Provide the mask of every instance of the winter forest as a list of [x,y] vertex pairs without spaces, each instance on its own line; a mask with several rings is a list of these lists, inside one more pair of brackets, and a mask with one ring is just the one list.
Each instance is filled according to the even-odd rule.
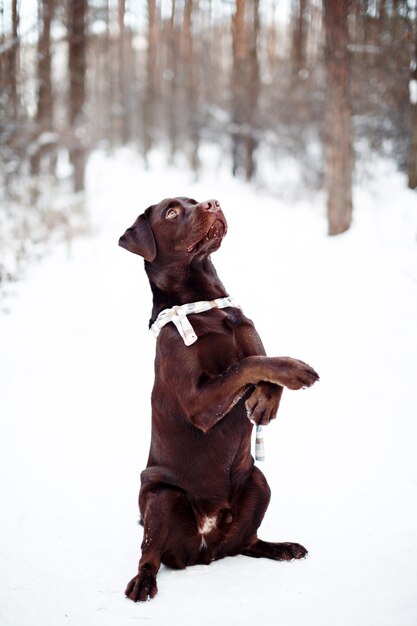
[[[352,176],[372,176],[372,160],[378,153],[394,160],[399,170],[407,174],[409,188],[417,188],[417,4],[412,0],[259,0],[102,0],[23,0],[1,0],[0,9],[0,281],[16,279],[26,258],[40,254],[49,237],[72,237],[85,229],[82,194],[87,157],[98,148],[111,152],[126,144],[136,146],[146,167],[151,150],[162,148],[170,164],[180,159],[200,177],[202,169],[200,147],[206,144],[215,144],[234,176],[266,185],[263,163],[279,164],[282,157],[296,159],[306,188],[327,190],[328,232],[335,235],[349,228],[352,214]],[[26,236],[29,230],[37,234],[32,240]]]

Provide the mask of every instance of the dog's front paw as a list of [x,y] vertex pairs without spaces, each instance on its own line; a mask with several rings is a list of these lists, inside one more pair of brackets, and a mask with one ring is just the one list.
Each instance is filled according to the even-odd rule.
[[253,424],[257,425],[267,425],[270,421],[276,417],[283,390],[282,386],[277,385],[266,382],[260,382],[255,388],[251,394],[246,400],[245,405],[248,417]]
[[280,367],[279,382],[281,383],[286,387],[292,390],[296,390],[309,387],[319,380],[319,376],[315,370],[312,367],[300,360],[288,357],[279,357],[277,360],[279,369]]
[[145,565],[134,578],[129,582],[125,591],[125,596],[135,602],[144,602],[152,598],[156,595],[158,590],[157,587],[156,578],[148,568]]

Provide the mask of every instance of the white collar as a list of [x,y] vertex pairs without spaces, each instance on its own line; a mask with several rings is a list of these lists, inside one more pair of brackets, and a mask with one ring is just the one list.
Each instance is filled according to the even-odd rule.
[[186,315],[204,312],[214,308],[218,308],[235,307],[240,308],[238,304],[234,302],[231,297],[227,296],[222,298],[218,298],[211,301],[202,301],[176,306],[169,309],[164,309],[158,316],[154,323],[152,324],[151,329],[155,337],[158,337],[161,330],[165,325],[172,321],[175,325],[186,346],[192,345],[198,338]]

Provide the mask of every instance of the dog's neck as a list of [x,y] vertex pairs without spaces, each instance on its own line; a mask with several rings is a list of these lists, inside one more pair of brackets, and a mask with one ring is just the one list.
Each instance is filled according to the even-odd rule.
[[193,262],[189,265],[175,263],[161,267],[157,262],[151,263],[145,262],[145,269],[149,279],[153,295],[153,306],[150,324],[152,324],[162,310],[178,305],[204,300],[211,300],[228,295],[218,276],[209,256]]

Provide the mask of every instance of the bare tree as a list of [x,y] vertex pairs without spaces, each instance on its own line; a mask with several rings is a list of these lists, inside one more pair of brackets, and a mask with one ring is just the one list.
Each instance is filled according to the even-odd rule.
[[[259,145],[272,160],[290,154],[298,161],[308,184],[320,184],[324,166],[314,147],[322,136],[326,145],[326,183],[329,194],[329,233],[343,232],[351,221],[352,134],[350,84],[355,125],[368,151],[389,154],[408,175],[411,187],[416,185],[417,120],[416,105],[408,99],[409,61],[414,58],[413,81],[416,73],[416,0],[325,0],[291,0],[292,16],[287,27],[277,19],[277,8],[283,0],[216,0],[147,0],[141,4],[122,0],[37,0],[39,8],[37,55],[33,41],[34,23],[26,34],[19,31],[19,0],[0,0],[0,158],[9,165],[3,168],[3,179],[22,176],[30,152],[33,173],[53,164],[53,146],[43,143],[52,130],[58,141],[63,110],[68,109],[68,126],[64,130],[60,141],[69,148],[77,189],[82,189],[86,148],[105,138],[113,147],[139,137],[144,156],[156,145],[169,145],[171,158],[182,152],[196,170],[201,140],[222,145],[226,156],[225,136],[229,135],[234,173],[250,179],[256,170]],[[69,90],[55,87],[52,67],[62,67],[63,46],[51,24],[61,22],[67,9],[69,80]],[[137,12],[147,8],[147,20],[137,19]],[[32,85],[38,85],[34,112]],[[324,97],[324,69],[327,73],[327,98]],[[87,33],[87,6],[89,23],[94,27]],[[87,66],[89,72],[88,91],[86,80]],[[350,40],[347,28],[348,9]],[[325,38],[325,60],[322,53]]]
[[11,8],[12,12],[12,43],[9,48],[8,55],[10,90],[10,104],[12,113],[15,120],[18,118],[18,69],[19,47],[19,33],[18,35],[19,19],[18,4],[17,0],[12,0]]
[[297,79],[301,70],[305,68],[307,56],[307,43],[308,21],[307,16],[308,0],[292,0],[292,10],[293,14],[292,23],[292,49],[291,53],[292,61],[292,67],[294,78]]
[[147,31],[146,71],[146,88],[143,105],[143,126],[144,130],[143,137],[143,148],[146,163],[148,154],[153,144],[153,139],[155,119],[155,111],[157,92],[157,54],[158,40],[157,17],[157,9],[156,0],[147,0],[147,7],[148,16]]
[[70,85],[69,96],[69,121],[71,136],[70,157],[74,170],[74,191],[80,191],[84,189],[84,182],[86,151],[84,132],[84,107],[86,96],[86,70],[87,38],[86,16],[87,12],[87,0],[68,0],[68,34],[69,52],[68,56]]
[[348,18],[349,0],[324,0],[325,46],[326,82],[325,116],[325,177],[327,193],[328,231],[331,236],[339,234],[349,229],[352,219],[352,176],[353,162],[350,81],[350,58],[349,53]]
[[[51,26],[54,14],[55,6],[55,0],[39,0],[39,26],[40,30],[38,39],[37,62],[37,86],[36,139],[32,145],[31,156],[31,168],[32,174],[39,174],[42,159],[50,150],[52,146],[51,138],[44,135],[52,132],[53,128],[53,102],[52,77]],[[52,174],[55,166],[55,159],[51,158],[49,165],[49,170]]]
[[178,146],[178,137],[179,133],[178,114],[179,66],[178,43],[177,38],[176,17],[177,5],[176,0],[171,0],[171,13],[168,25],[166,70],[163,75],[163,77],[167,83],[168,87],[168,91],[166,99],[167,109],[168,129],[168,133],[170,145],[170,158],[173,163]]
[[410,92],[411,123],[410,144],[408,159],[408,186],[412,189],[417,189],[417,1],[415,2],[414,29],[414,55],[410,65],[411,67],[411,73],[409,86]]
[[232,121],[233,161],[233,172],[235,176],[242,168],[245,172],[248,181],[253,177],[255,170],[254,152],[257,145],[255,122],[259,92],[259,68],[257,50],[257,43],[259,28],[259,0],[236,0],[236,6],[233,18],[233,64],[232,87],[233,102]]
[[126,82],[126,68],[127,54],[125,21],[126,5],[126,0],[118,0],[118,27],[119,31],[118,46],[118,113],[120,137],[121,141],[123,144],[127,143],[129,136],[127,105]]
[[187,106],[188,130],[190,143],[190,147],[188,153],[190,164],[193,170],[197,172],[199,163],[198,156],[199,138],[198,103],[198,83],[196,61],[194,49],[194,42],[192,32],[192,23],[194,4],[194,0],[185,0],[184,8],[183,31],[183,35],[182,39],[184,52],[183,59],[183,64],[186,69],[186,89],[185,87]]
[[[19,114],[19,53],[20,49],[19,26],[19,9],[17,0],[13,0],[10,4],[10,14],[6,15],[4,1],[0,5],[0,23],[2,28],[0,34],[0,132],[6,131],[6,135],[12,134],[16,127]],[[11,27],[11,31],[5,26],[5,22],[10,23]],[[3,134],[2,141],[6,138]]]

